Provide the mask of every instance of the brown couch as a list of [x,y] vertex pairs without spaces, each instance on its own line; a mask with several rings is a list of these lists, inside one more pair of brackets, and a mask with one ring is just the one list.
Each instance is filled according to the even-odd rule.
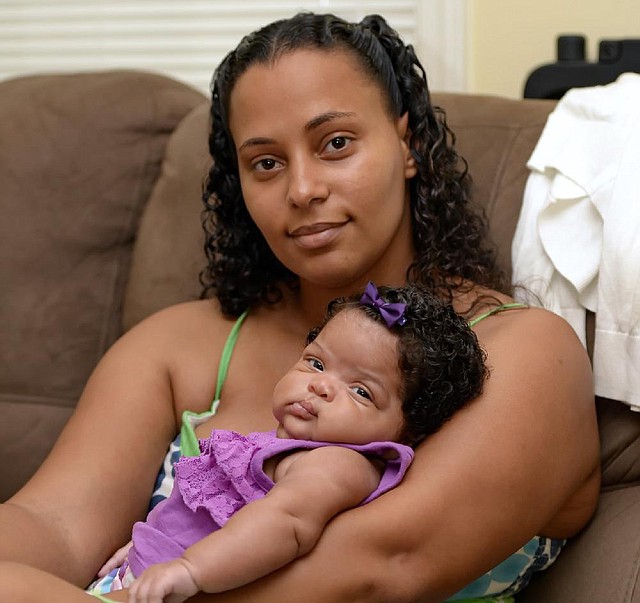
[[[0,83],[0,459],[0,501],[10,496],[38,468],[73,409],[90,372],[110,344],[122,332],[152,312],[173,303],[199,296],[198,272],[203,262],[199,196],[208,161],[206,149],[207,107],[205,96],[178,82],[148,73],[122,71],[98,73],[28,77]],[[616,401],[599,400],[604,478],[599,510],[590,525],[566,547],[558,562],[517,598],[520,603],[591,603],[640,601],[640,587],[636,588],[640,558],[640,417]],[[492,234],[505,267],[510,269],[510,246],[527,174],[525,163],[553,106],[551,101],[515,101],[492,97],[437,94],[434,99],[446,109],[475,183],[475,198],[487,208]]]

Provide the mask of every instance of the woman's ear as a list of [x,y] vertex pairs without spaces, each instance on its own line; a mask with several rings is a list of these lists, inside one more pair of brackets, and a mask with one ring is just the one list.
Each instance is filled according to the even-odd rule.
[[404,154],[405,170],[405,178],[408,179],[413,178],[417,173],[417,168],[415,160],[411,152],[410,146],[411,132],[408,126],[408,112],[406,112],[397,120],[397,130],[401,143],[402,149]]

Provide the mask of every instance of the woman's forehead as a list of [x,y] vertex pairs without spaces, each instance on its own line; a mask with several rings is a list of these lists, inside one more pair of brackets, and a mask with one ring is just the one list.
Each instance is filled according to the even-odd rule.
[[310,67],[321,68],[325,66],[329,70],[344,70],[358,72],[364,78],[363,66],[355,53],[344,48],[333,48],[329,49],[317,48],[297,48],[283,52],[268,60],[254,62],[237,78],[238,83],[246,74],[257,69],[266,72],[280,72],[299,75]]
[[300,49],[286,53],[269,63],[257,63],[248,68],[238,79],[231,93],[229,105],[230,122],[236,126],[260,110],[294,111],[302,105],[309,114],[344,110],[350,106],[385,109],[384,100],[379,85],[366,74],[353,54],[342,50]]

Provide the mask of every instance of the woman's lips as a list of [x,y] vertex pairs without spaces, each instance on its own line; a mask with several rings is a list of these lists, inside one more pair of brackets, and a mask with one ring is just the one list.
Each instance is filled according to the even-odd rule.
[[317,249],[328,245],[338,237],[346,222],[338,223],[319,223],[300,227],[290,232],[289,236],[294,240],[297,245],[306,249]]

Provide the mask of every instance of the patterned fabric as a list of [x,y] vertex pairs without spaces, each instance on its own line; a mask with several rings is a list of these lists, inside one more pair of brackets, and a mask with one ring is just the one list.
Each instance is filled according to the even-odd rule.
[[108,600],[100,596],[111,592],[127,588],[134,582],[135,578],[131,570],[126,563],[122,567],[114,569],[102,578],[98,579],[90,585],[86,592],[103,600]]
[[485,602],[490,601],[501,601],[501,598],[491,598],[496,595],[507,596],[515,594],[522,590],[529,582],[534,573],[548,568],[556,559],[565,541],[540,537],[534,537],[520,549],[494,568],[463,589],[446,601],[451,601],[469,603],[477,599]]
[[158,474],[150,502],[149,507],[149,511],[153,509],[156,505],[169,496],[173,488],[175,475],[174,468],[175,464],[181,456],[181,437],[179,433],[176,438],[172,441]]

